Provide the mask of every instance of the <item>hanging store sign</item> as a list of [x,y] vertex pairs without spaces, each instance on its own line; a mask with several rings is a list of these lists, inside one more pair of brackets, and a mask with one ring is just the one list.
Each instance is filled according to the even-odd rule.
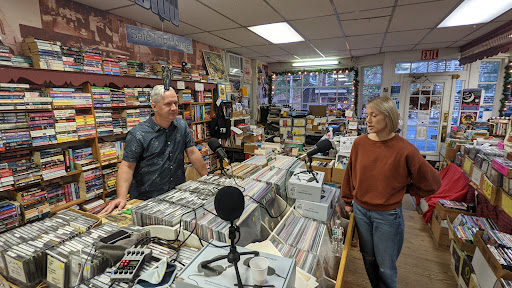
[[439,49],[435,49],[437,50],[422,50],[421,56],[421,60],[433,60],[438,59],[439,55]]
[[159,16],[161,21],[169,21],[175,25],[175,26],[179,27],[178,0],[135,0],[135,3],[144,8],[150,10],[155,14]]
[[126,24],[127,42],[132,44],[148,46],[158,48],[178,51],[190,54],[193,54],[193,48],[192,39],[179,36],[168,33],[147,29]]

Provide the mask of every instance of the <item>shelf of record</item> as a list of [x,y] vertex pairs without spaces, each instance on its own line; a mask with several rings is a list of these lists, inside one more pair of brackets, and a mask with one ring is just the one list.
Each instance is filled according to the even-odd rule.
[[[302,216],[297,209],[291,208],[296,200],[288,196],[287,185],[288,180],[294,172],[303,163],[292,157],[278,155],[269,160],[264,156],[255,156],[241,163],[235,163],[226,169],[227,176],[217,174],[204,176],[195,181],[188,181],[162,195],[144,202],[131,210],[133,222],[137,226],[158,225],[180,227],[189,233],[193,233],[205,241],[215,240],[227,243],[229,223],[215,217],[214,196],[219,189],[224,186],[234,186],[239,188],[245,196],[245,207],[242,216],[238,219],[237,224],[240,228],[240,238],[237,245],[242,246],[258,241],[269,240],[283,256],[295,259],[298,267],[313,275],[317,275],[318,263],[321,249],[330,249],[330,240],[328,231],[329,221],[335,211],[334,207],[337,202],[333,201],[326,204],[330,209],[330,214],[326,222]],[[323,189],[336,196],[329,199],[337,200],[341,191],[335,187],[325,184]],[[262,202],[262,206],[252,199]],[[268,214],[267,209],[274,218]]]

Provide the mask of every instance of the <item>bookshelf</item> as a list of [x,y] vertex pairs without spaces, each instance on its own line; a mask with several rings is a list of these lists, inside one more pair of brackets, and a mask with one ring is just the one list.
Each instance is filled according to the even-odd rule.
[[185,83],[185,89],[176,90],[179,102],[179,113],[184,120],[186,120],[192,132],[193,137],[196,143],[204,142],[210,138],[209,127],[209,123],[213,117],[214,109],[213,103],[214,99],[214,92],[215,86],[209,86],[205,85],[204,91],[195,91],[190,84],[194,82]]
[[[70,193],[79,195],[78,199],[68,198],[61,193],[58,201],[44,204],[48,213],[54,213],[95,198],[105,201],[105,197],[115,193],[115,186],[112,182],[116,172],[116,167],[121,161],[119,147],[108,146],[113,142],[124,140],[128,131],[127,127],[116,129],[111,123],[121,120],[123,111],[131,109],[150,109],[149,94],[141,105],[133,105],[133,101],[139,102],[132,94],[135,88],[120,90],[115,90],[116,97],[109,96],[111,105],[104,106],[96,105],[93,95],[93,88],[113,84],[119,87],[151,87],[162,83],[162,79],[155,79],[126,76],[118,76],[94,74],[79,72],[43,70],[29,68],[7,67],[0,67],[0,83],[30,83],[31,89],[10,89],[14,90],[37,91],[40,95],[46,94],[51,101],[52,105],[34,109],[18,108],[24,106],[10,107],[15,109],[1,109],[0,113],[25,113],[26,134],[37,129],[27,125],[32,120],[40,120],[40,118],[28,118],[31,113],[60,113],[62,118],[60,123],[67,127],[58,132],[54,132],[53,141],[43,139],[39,146],[33,146],[33,139],[30,133],[30,146],[18,148],[17,144],[7,149],[0,145],[4,151],[0,151],[0,157],[3,162],[4,156],[19,153],[30,154],[30,161],[34,167],[38,164],[40,173],[45,173],[41,163],[37,164],[33,160],[33,154],[44,150],[61,149],[63,154],[71,149],[81,150],[90,146],[91,158],[97,161],[97,167],[83,171],[77,163],[75,170],[57,173],[53,179],[44,180],[42,174],[21,185],[14,184],[0,187],[0,195],[10,199],[30,199],[33,189],[42,189],[48,185],[55,185],[59,183],[66,185],[77,185],[80,189]],[[63,97],[54,103],[60,93],[65,93],[59,88],[34,88],[40,85],[44,87],[46,82],[67,87],[75,87],[76,91],[66,91],[72,93],[81,93],[70,98]],[[92,174],[102,174],[92,182],[98,190],[94,197],[84,197],[88,189],[85,176]],[[193,106],[210,106],[208,119],[211,119],[211,111],[214,102],[203,101],[190,103],[187,108],[191,110]],[[213,90],[216,84],[210,83],[203,83],[204,87],[213,94]],[[98,121],[100,115],[108,110],[111,118],[106,117],[104,122]],[[106,129],[107,133],[100,134],[100,124],[110,123]],[[51,129],[55,130],[59,118],[53,117]],[[59,142],[55,137],[61,132],[65,134]],[[194,86],[195,82],[185,81],[187,86]],[[172,81],[172,85],[176,90],[176,81]],[[205,123],[211,120],[202,120],[197,122]],[[109,170],[109,174],[105,175],[103,171]],[[48,129],[48,126],[36,130]],[[199,123],[188,123],[191,126]],[[101,188],[96,185],[101,182]],[[203,137],[201,141],[208,139]],[[40,115],[31,114],[35,117]]]

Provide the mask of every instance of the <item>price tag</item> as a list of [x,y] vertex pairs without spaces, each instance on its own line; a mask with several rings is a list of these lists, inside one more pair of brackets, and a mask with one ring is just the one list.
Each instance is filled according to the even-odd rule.
[[512,215],[512,198],[508,195],[504,193],[502,193],[501,202],[502,200],[502,208],[508,215]]
[[195,90],[198,91],[204,91],[204,84],[202,83],[195,83]]
[[483,188],[483,192],[488,199],[491,200],[492,194],[492,185],[488,179],[487,180],[487,176],[484,180]]
[[467,156],[464,161],[463,167],[463,171],[469,176],[472,163],[472,162]]
[[177,89],[185,89],[185,82],[183,81],[177,81]]

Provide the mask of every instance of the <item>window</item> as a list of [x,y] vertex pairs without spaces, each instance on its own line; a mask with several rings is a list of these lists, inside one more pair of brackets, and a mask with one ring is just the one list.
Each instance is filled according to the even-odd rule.
[[381,85],[382,73],[382,66],[373,66],[371,67],[365,67],[363,70],[363,76],[362,99],[362,105],[363,117],[365,114],[366,108],[366,103],[372,99],[380,96]]
[[451,125],[456,126],[460,125],[459,124],[459,112],[461,103],[460,103],[462,87],[463,87],[463,80],[458,80],[456,81],[455,90],[453,104]]
[[454,59],[448,60],[437,60],[425,61],[403,62],[397,62],[395,65],[395,74],[423,73],[436,73],[445,72],[462,71],[464,67],[459,65],[459,61]]
[[482,61],[480,65],[479,79],[478,88],[483,89],[483,98],[480,106],[478,118],[479,121],[486,121],[492,114],[492,110],[494,102],[495,97],[498,78],[500,67],[500,61]]
[[273,104],[287,104],[298,110],[308,110],[310,105],[323,104],[328,106],[327,109],[334,111],[338,109],[342,109],[346,110],[352,107],[354,100],[354,91],[352,86],[354,79],[354,73],[340,73],[336,71],[331,72],[313,73],[305,73],[290,75],[278,75],[273,78]]

